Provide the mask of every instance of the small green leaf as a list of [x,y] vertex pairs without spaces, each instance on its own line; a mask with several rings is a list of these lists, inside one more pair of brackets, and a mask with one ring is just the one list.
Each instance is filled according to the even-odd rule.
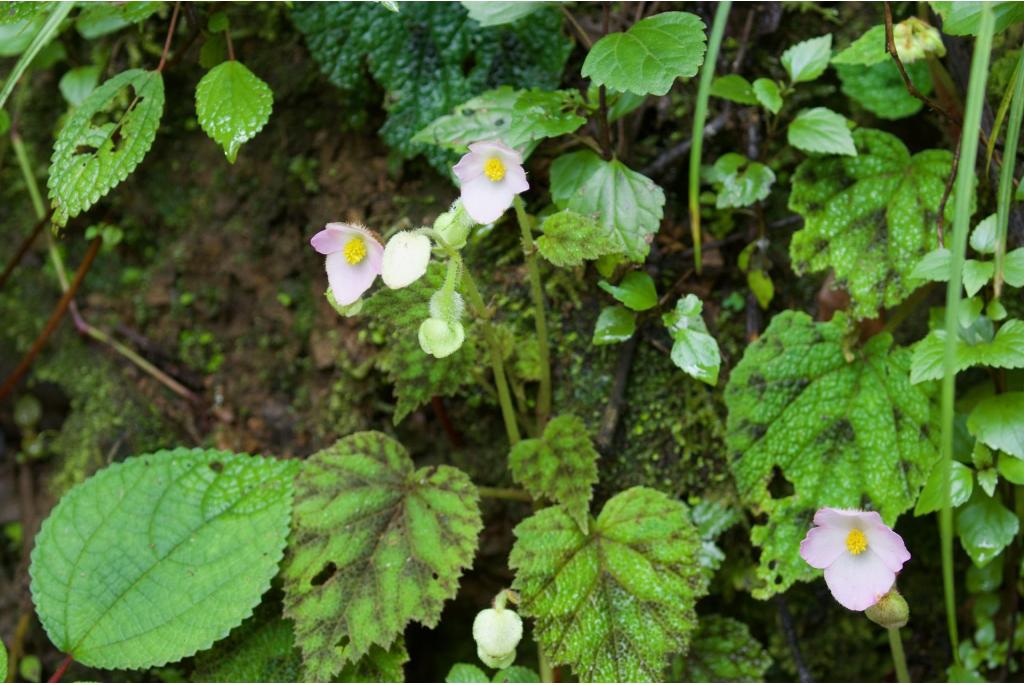
[[[874,317],[881,307],[895,307],[922,283],[911,276],[920,259],[935,246],[935,223],[944,189],[950,172],[952,156],[947,150],[925,150],[912,156],[900,140],[888,133],[871,129],[859,129],[852,134],[858,150],[858,157],[811,158],[802,163],[794,173],[789,208],[805,217],[804,227],[793,234],[790,246],[790,254],[796,274],[834,270],[837,283],[843,284],[852,297],[851,311],[856,318]],[[951,219],[951,209],[947,204],[947,219]]]
[[773,662],[767,651],[752,635],[747,625],[734,619],[716,615],[700,616],[698,629],[688,654],[677,658],[677,662],[681,666],[671,679],[678,682],[709,683],[764,682],[766,674]]
[[989,468],[977,471],[976,475],[979,485],[989,498],[993,496],[996,487],[998,483],[998,474],[994,466]]
[[747,272],[747,283],[762,309],[767,309],[774,296],[774,284],[770,276],[764,271],[760,269],[752,269]]
[[759,78],[754,81],[752,88],[756,98],[763,107],[773,114],[777,114],[781,110],[783,103],[783,99],[778,85],[775,81],[765,78]]
[[751,83],[743,77],[737,74],[730,74],[713,79],[710,91],[711,96],[720,97],[743,105],[757,105],[758,101]]
[[747,346],[741,362],[732,369],[725,393],[728,416],[726,445],[741,501],[757,514],[768,515],[764,523],[753,526],[751,541],[761,549],[753,595],[764,599],[784,590],[797,580],[811,580],[819,575],[799,555],[799,544],[811,524],[812,513],[823,506],[873,509],[891,526],[899,515],[913,507],[936,458],[937,421],[929,389],[909,384],[910,350],[894,347],[890,334],[878,334],[859,347],[849,349],[846,335],[850,320],[838,312],[829,323],[816,323],[804,312],[786,311],[775,316],[761,338]]
[[618,160],[606,161],[589,149],[562,155],[552,163],[550,174],[552,199],[559,209],[571,209],[581,214],[595,216],[611,232],[617,251],[627,255],[632,261],[642,261],[649,250],[649,239],[660,227],[665,199],[663,190],[647,177],[630,169]]
[[974,564],[980,567],[984,567],[997,556],[1011,542],[1018,532],[1019,524],[1017,516],[1006,508],[997,499],[987,496],[976,494],[972,501],[959,511],[957,517],[957,526],[962,545]]
[[508,561],[515,573],[513,588],[520,592],[520,613],[534,619],[534,637],[554,665],[569,664],[583,682],[634,682],[661,681],[668,654],[686,651],[691,633],[696,627],[695,603],[706,591],[707,578],[697,562],[700,540],[683,503],[651,489],[636,486],[611,498],[586,535],[561,507],[545,508],[515,527],[516,541]]
[[61,78],[58,85],[63,96],[72,107],[79,106],[96,88],[100,74],[100,68],[95,65],[74,68],[66,72]]
[[1004,279],[1007,284],[1013,287],[1024,287],[1024,246],[1013,250],[1007,253],[1004,262]]
[[570,90],[518,90],[508,86],[502,86],[475,97],[456,107],[453,113],[438,118],[414,136],[413,142],[426,143],[448,148],[461,153],[467,150],[469,144],[484,140],[499,140],[508,146],[528,152],[542,139],[572,133],[587,121],[576,112],[582,104],[578,92]]
[[663,321],[674,341],[671,353],[672,362],[689,375],[713,387],[717,382],[721,359],[717,341],[709,334],[701,313],[703,304],[698,297],[691,293],[678,300],[674,310],[663,315]]
[[631,271],[624,277],[618,286],[614,286],[603,280],[599,282],[599,286],[624,305],[635,311],[644,311],[657,306],[658,298],[653,279],[646,272],[638,271]]
[[997,465],[997,469],[1000,476],[1006,480],[1016,485],[1024,485],[1024,460],[1018,458],[1008,454],[1000,452],[998,456]]
[[969,415],[967,425],[971,434],[993,449],[1000,450],[1024,460],[1024,392],[1010,392],[985,398],[976,405]]
[[582,75],[593,80],[596,84],[641,95],[647,94],[666,95],[676,78],[694,76],[703,62],[706,46],[703,22],[696,15],[684,12],[664,12],[639,21],[623,33],[614,33],[604,36],[590,49],[582,68]]
[[709,180],[715,185],[717,192],[716,205],[717,209],[747,207],[767,197],[775,180],[775,174],[770,168],[758,162],[752,162],[745,157],[736,153],[726,153],[715,162],[709,174]]
[[990,261],[981,261],[969,259],[964,262],[962,276],[963,274],[963,285],[968,297],[973,297],[987,283],[991,280],[994,275],[994,264]]
[[230,25],[226,12],[220,11],[212,13],[209,17],[207,23],[207,31],[210,33],[221,33],[227,31]]
[[519,666],[511,666],[497,672],[491,682],[494,683],[539,683],[541,681],[537,673],[531,669]]
[[[1024,367],[1024,321],[1014,320],[1005,321],[992,340],[970,343],[959,335],[955,344],[954,355],[955,367],[958,372],[973,366],[989,366],[997,368],[1017,368]],[[946,330],[938,329],[931,332],[915,346],[911,371],[911,382],[915,384],[925,381],[942,378],[944,371],[944,362]]]
[[287,536],[295,463],[210,450],[180,448],[132,458],[108,467],[68,492],[42,525],[31,559],[32,595],[41,622],[55,647],[86,666],[109,669],[139,669],[176,661],[211,646],[250,615],[277,572]]
[[951,254],[948,248],[942,247],[925,254],[911,272],[911,278],[921,280],[943,282],[948,282],[951,268]]
[[803,111],[788,125],[787,138],[789,144],[805,152],[857,156],[857,151],[847,121],[844,117],[826,108],[819,107]]
[[479,23],[481,27],[489,27],[512,23],[529,15],[545,6],[545,2],[518,1],[514,2],[507,1],[487,2],[465,1],[460,3],[467,9],[470,18]]
[[542,256],[555,265],[561,267],[577,267],[586,260],[593,260],[605,255],[614,253],[616,248],[607,229],[596,221],[588,216],[566,209],[547,216],[541,224],[543,235],[536,239],[537,247]]
[[[914,516],[920,516],[937,511],[943,507],[943,492],[944,474],[941,463],[936,463],[932,468],[931,472],[921,492],[914,510]],[[973,489],[973,473],[971,469],[963,464],[954,460],[951,465],[950,480],[950,495],[951,507],[956,508],[970,499]]]
[[[482,669],[475,665],[464,663],[457,663],[453,665],[445,679],[445,683],[487,683],[491,680]],[[479,3],[482,4],[491,4],[489,3]]]
[[509,457],[509,465],[514,479],[525,487],[535,499],[546,498],[565,507],[566,511],[578,524],[585,534],[588,530],[589,508],[593,485],[598,481],[597,462],[599,457],[590,440],[586,426],[581,419],[572,415],[562,415],[551,420],[545,428],[542,438],[524,440],[514,445]]
[[207,134],[224,149],[228,162],[234,163],[241,145],[254,137],[267,124],[273,108],[273,94],[269,86],[238,61],[228,60],[211,69],[200,81],[196,89],[196,111],[200,125]]
[[[128,176],[138,166],[153,143],[163,111],[164,87],[160,72],[133,69],[118,74],[94,90],[71,115],[57,136],[50,165],[48,185],[54,209],[53,221],[59,226],[88,209]],[[127,108],[117,121],[95,124],[94,120],[116,105],[119,93],[126,87],[134,91],[134,97],[123,101]]]
[[592,341],[593,345],[607,345],[626,341],[634,334],[636,326],[636,315],[627,308],[617,305],[603,308],[596,322]]
[[296,642],[302,651],[306,677],[326,682],[345,665],[369,653],[374,644],[387,650],[412,620],[430,627],[436,625],[445,601],[455,596],[461,571],[471,564],[481,526],[476,489],[465,474],[450,466],[430,466],[417,470],[402,444],[380,432],[355,433],[307,459],[296,481],[296,502],[289,556],[283,570],[285,593],[285,616],[295,621]]
[[886,50],[885,26],[880,24],[872,27],[846,48],[838,53],[830,60],[833,65],[853,65],[870,66],[891,59]]
[[995,252],[996,242],[996,215],[992,214],[980,221],[975,227],[971,233],[970,238],[970,246],[977,252],[984,254],[991,254]]
[[789,48],[781,55],[781,62],[788,74],[792,83],[798,83],[812,81],[818,78],[827,67],[831,56],[832,34],[826,35],[804,41]]

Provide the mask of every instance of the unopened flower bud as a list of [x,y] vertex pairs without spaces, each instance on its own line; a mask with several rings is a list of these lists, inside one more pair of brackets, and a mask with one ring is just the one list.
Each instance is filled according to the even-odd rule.
[[387,286],[393,289],[403,288],[413,283],[425,274],[431,255],[431,243],[429,238],[425,235],[408,231],[404,231],[396,234],[390,239],[384,249],[381,276]]
[[449,246],[455,249],[460,249],[465,246],[469,232],[475,223],[466,211],[460,199],[454,204],[450,210],[438,216],[434,223],[433,228]]
[[493,668],[506,668],[514,662],[516,654],[515,650],[521,639],[523,631],[522,620],[515,611],[507,608],[488,608],[478,613],[474,621],[472,630],[478,649],[478,655],[485,664]]
[[881,597],[877,603],[867,608],[864,612],[868,618],[879,625],[886,628],[901,628],[907,624],[909,617],[909,608],[907,602],[897,590],[894,588]]
[[465,335],[463,325],[456,321],[451,323],[445,319],[433,318],[428,318],[421,324],[418,334],[419,343],[423,351],[437,358],[443,358],[449,356],[459,350],[464,342]]

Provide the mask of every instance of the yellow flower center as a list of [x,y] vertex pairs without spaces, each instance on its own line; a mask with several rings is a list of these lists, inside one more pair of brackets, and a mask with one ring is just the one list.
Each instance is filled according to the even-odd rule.
[[857,529],[851,530],[846,539],[846,546],[849,552],[856,556],[866,551],[868,547],[867,539],[863,532]]
[[359,237],[352,237],[345,245],[342,251],[347,262],[352,265],[357,265],[366,257],[367,251],[365,243],[363,239]]
[[491,182],[499,182],[504,178],[506,171],[505,166],[499,158],[491,158],[484,164],[484,173]]

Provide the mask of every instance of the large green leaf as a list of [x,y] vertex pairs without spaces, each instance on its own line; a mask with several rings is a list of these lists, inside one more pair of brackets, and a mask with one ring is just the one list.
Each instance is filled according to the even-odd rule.
[[591,217],[566,209],[547,216],[541,224],[542,235],[536,239],[536,246],[541,255],[556,266],[565,267],[579,266],[586,260],[593,260],[615,252],[615,243],[605,228]]
[[857,152],[846,118],[824,107],[816,107],[799,113],[789,125],[787,129],[787,139],[789,144],[805,152],[856,156]]
[[551,420],[545,428],[541,438],[523,440],[513,446],[509,458],[509,466],[515,480],[525,486],[536,499],[545,498],[562,505],[584,532],[588,532],[589,518],[589,507],[593,486],[598,480],[597,462],[599,455],[592,444],[585,423],[574,415],[562,415]]
[[240,146],[255,136],[268,121],[273,107],[273,94],[269,86],[238,61],[230,60],[215,66],[201,79],[196,89],[196,108],[199,124],[208,135],[223,148],[229,162],[234,163]]
[[680,668],[674,669],[673,680],[698,683],[715,682],[764,682],[766,673],[773,661],[765,649],[751,634],[747,625],[734,619],[716,615],[700,616],[699,626],[688,655],[678,659]]
[[[794,176],[788,207],[804,216],[804,228],[793,235],[789,251],[797,274],[834,269],[837,283],[851,292],[853,316],[860,318],[874,317],[880,308],[896,306],[924,281],[910,276],[917,263],[933,246],[939,206],[951,166],[952,153],[942,150],[926,150],[912,156],[900,140],[885,132],[869,129],[859,129],[852,134],[859,153],[857,157],[833,157],[808,159],[799,166]],[[951,217],[951,207],[947,205],[947,218]]]
[[[1024,321],[1014,319],[1006,321],[991,340],[983,340],[972,343],[958,335],[954,348],[956,371],[958,372],[973,366],[988,366],[998,368],[1024,368]],[[914,347],[913,360],[911,370],[911,382],[915,383],[942,378],[944,371],[944,359],[946,330],[934,330]]]
[[[836,64],[835,67],[840,79],[842,92],[879,118],[891,120],[909,117],[920,111],[923,106],[923,102],[909,94],[896,65],[889,57],[885,61],[869,66]],[[918,61],[906,65],[907,72],[915,86],[924,94],[930,94],[933,86],[927,61]]]
[[1024,392],[1010,392],[982,399],[974,408],[968,418],[967,426],[971,434],[993,449],[1001,450],[1024,460]]
[[799,557],[798,548],[816,510],[824,506],[877,510],[891,526],[898,515],[913,506],[936,455],[930,397],[924,387],[909,384],[910,351],[893,347],[891,335],[879,334],[855,350],[844,337],[848,321],[841,313],[827,323],[815,323],[803,312],[785,311],[774,318],[762,337],[747,347],[743,358],[733,371],[724,394],[729,411],[727,441],[732,469],[742,501],[757,514],[767,514],[767,522],[753,528],[752,541],[762,548],[757,576],[764,584],[753,591],[760,599],[784,590],[795,581],[812,579],[818,573]]
[[562,155],[553,162],[551,170],[551,198],[560,209],[571,209],[582,214],[595,216],[609,231],[617,249],[635,261],[642,261],[649,250],[648,238],[659,230],[665,199],[663,190],[647,177],[630,169],[618,160],[606,161],[590,150],[585,150]]
[[703,62],[706,46],[703,20],[695,15],[685,12],[664,12],[639,21],[624,32],[610,34],[603,37],[590,49],[582,68],[582,75],[592,79],[594,83],[618,90],[632,92],[639,95],[652,94],[661,96],[668,92],[676,78],[694,76]]
[[[942,2],[934,1],[930,3],[935,11],[943,18],[942,31],[949,35],[976,35],[979,29],[983,2],[972,1]],[[1024,5],[1018,2],[994,2],[989,4],[995,18],[995,31],[1000,32],[1010,25],[1024,20]]]
[[371,297],[364,301],[361,313],[374,318],[384,329],[388,339],[387,345],[378,358],[378,363],[393,384],[397,400],[393,420],[396,425],[410,413],[436,396],[452,396],[473,379],[472,370],[476,357],[476,347],[472,336],[468,336],[465,342],[457,352],[441,359],[436,358],[423,351],[418,341],[418,331],[421,323],[429,317],[429,302],[432,294],[442,287],[445,276],[445,266],[437,261],[430,264],[426,274],[413,284],[403,289],[378,288]]
[[961,543],[975,565],[982,568],[998,556],[1002,550],[1012,542],[1019,529],[1019,521],[1016,515],[1005,507],[997,498],[978,493],[965,507],[957,512],[957,527]]
[[[49,173],[48,185],[54,210],[53,221],[62,227],[68,220],[87,210],[129,175],[140,163],[153,143],[163,110],[164,86],[160,72],[131,69],[115,76],[96,88],[71,115],[61,130],[55,143]],[[124,113],[115,119],[98,123],[112,114],[111,109],[125,106]],[[126,98],[121,94],[123,89],[131,89],[131,95]]]
[[99,668],[140,668],[160,665],[189,656],[222,638],[250,614],[276,574],[286,541],[292,492],[291,482],[296,463],[217,451],[180,448],[137,457],[106,468],[66,494],[40,529],[31,559],[32,593],[38,616],[54,646],[86,665]]
[[706,591],[707,578],[697,562],[700,540],[684,504],[650,488],[634,487],[610,498],[586,535],[561,506],[543,509],[515,528],[516,541],[508,561],[516,574],[513,586],[520,594],[520,611],[534,619],[534,636],[552,663],[570,665],[583,682],[633,682],[662,680],[668,654],[687,651],[690,635],[696,627],[695,603]]
[[366,81],[368,75],[385,90],[386,121],[378,131],[385,142],[405,158],[423,153],[440,172],[449,173],[453,152],[414,140],[415,134],[439,117],[451,113],[456,106],[485,91],[505,85],[515,88],[557,89],[572,43],[562,28],[563,16],[553,4],[538,8],[526,20],[485,28],[469,17],[465,8],[456,2],[402,3],[400,12],[392,12],[380,3],[296,3],[290,15],[304,37],[311,53],[330,82],[345,91],[351,111],[364,113],[377,91]]
[[296,505],[288,558],[283,571],[285,586],[285,615],[294,621],[297,644],[303,653],[306,677],[326,682],[346,664],[365,656],[375,645],[387,649],[398,639],[409,621],[435,626],[445,601],[455,596],[461,571],[471,564],[481,526],[476,489],[462,471],[446,466],[417,469],[400,443],[379,432],[364,432],[351,435],[306,460],[296,483]]
[[545,91],[537,89],[529,90],[517,90],[507,85],[488,91],[457,106],[452,113],[441,116],[414,136],[413,141],[445,147],[461,153],[466,151],[470,143],[489,140],[498,140],[511,147],[526,151],[543,138],[555,137],[573,132],[585,123],[586,119],[577,113],[581,101],[578,92],[569,90]]

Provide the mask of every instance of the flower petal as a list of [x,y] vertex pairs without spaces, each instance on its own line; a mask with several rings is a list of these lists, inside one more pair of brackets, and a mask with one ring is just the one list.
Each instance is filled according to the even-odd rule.
[[326,268],[329,284],[336,302],[340,305],[347,306],[358,300],[366,290],[370,288],[379,272],[379,261],[376,267],[373,259],[369,258],[370,253],[368,250],[368,258],[355,265],[349,264],[342,252],[338,251],[328,255],[326,259]]
[[508,186],[509,190],[515,194],[523,193],[529,189],[529,184],[527,180],[526,173],[521,165],[506,165],[506,174],[502,182]]
[[800,555],[808,564],[815,568],[822,569],[829,567],[842,555],[847,552],[845,541],[849,530],[828,526],[819,526],[810,529],[800,545]]
[[461,195],[466,212],[479,224],[487,224],[496,221],[511,205],[515,194],[506,183],[495,183],[482,175],[463,184],[461,188]]
[[895,573],[869,547],[868,551],[859,555],[843,554],[830,565],[824,572],[826,582],[835,599],[846,608],[856,611],[862,611],[873,605],[890,590],[895,581]]
[[857,510],[839,509],[835,508],[825,507],[817,511],[814,517],[813,524],[818,526],[838,528],[847,532],[860,524],[860,517],[864,512]]
[[368,252],[370,243],[375,243],[379,247],[379,243],[369,230],[361,226],[337,222],[327,223],[324,229],[313,236],[310,243],[319,252],[326,255],[341,250],[351,237],[358,236],[367,239]]
[[485,156],[472,152],[465,154],[453,168],[453,171],[460,181],[460,184],[464,184],[483,175],[483,171],[486,160]]
[[386,285],[393,289],[403,288],[413,283],[425,274],[430,260],[432,247],[430,240],[426,235],[404,231],[396,234],[391,238],[384,249],[381,275]]
[[481,159],[486,159],[492,157],[499,157],[506,166],[520,166],[522,163],[522,158],[518,151],[505,145],[499,141],[493,140],[479,141],[468,145],[470,152],[479,155]]
[[868,541],[868,549],[874,552],[892,572],[899,572],[905,563],[910,560],[911,556],[901,536],[884,524],[879,517],[877,524],[866,526],[864,532]]

